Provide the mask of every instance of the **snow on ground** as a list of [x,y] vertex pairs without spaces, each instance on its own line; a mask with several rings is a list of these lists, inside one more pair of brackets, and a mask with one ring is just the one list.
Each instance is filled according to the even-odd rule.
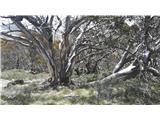
[[3,88],[7,86],[7,85],[10,81],[11,80],[0,79],[0,92],[1,92]]

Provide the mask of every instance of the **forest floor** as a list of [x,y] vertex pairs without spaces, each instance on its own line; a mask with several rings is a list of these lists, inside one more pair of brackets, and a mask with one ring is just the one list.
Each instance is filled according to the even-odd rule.
[[[7,70],[2,72],[1,87],[1,97],[0,101],[2,105],[7,104],[19,104],[19,105],[23,104],[27,105],[31,104],[46,105],[56,105],[83,104],[99,104],[100,101],[102,105],[103,104],[111,104],[105,100],[98,100],[97,95],[98,94],[95,88],[87,88],[89,89],[83,88],[70,88],[63,86],[59,86],[57,89],[47,88],[47,81],[45,84],[46,79],[48,78],[48,74],[46,73],[35,74],[35,75],[23,70],[18,70],[14,69],[12,70]],[[16,85],[9,84],[16,80],[24,80],[24,84],[14,84]]]
[[[100,86],[96,88],[69,88],[64,86],[60,86],[56,89],[49,88],[47,83],[46,80],[48,78],[48,74],[46,73],[32,74],[27,71],[23,70],[19,70],[13,69],[14,70],[10,70],[2,71],[1,82],[0,80],[1,92],[0,90],[1,94],[0,104],[5,105],[5,104],[24,105],[36,105],[34,104],[41,105],[69,105],[78,104],[83,105],[94,104],[96,105],[101,104],[99,105],[108,104],[106,105],[115,104],[159,104],[160,102],[160,84],[158,84],[154,82],[148,82],[140,81],[137,79],[128,80],[124,82],[113,85],[108,86],[107,88]],[[98,76],[95,74],[91,74],[87,75],[83,75],[79,76],[73,75],[72,78],[75,82],[84,82],[93,81],[101,78],[102,76]],[[22,84],[11,84],[16,80],[22,80],[25,82]]]

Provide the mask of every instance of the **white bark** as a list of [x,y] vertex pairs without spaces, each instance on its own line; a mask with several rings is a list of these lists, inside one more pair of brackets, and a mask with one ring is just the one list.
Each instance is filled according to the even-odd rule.
[[160,72],[156,69],[152,67],[149,67],[148,70],[150,72],[155,76],[160,76]]
[[128,55],[130,49],[132,45],[131,43],[127,48],[125,52],[123,54],[119,62],[115,67],[113,71],[113,73],[115,73],[119,71],[123,66],[125,63],[125,61]]
[[69,68],[72,66],[72,62],[74,58],[76,55],[76,47],[78,44],[78,42],[81,38],[83,34],[83,29],[81,32],[77,37],[74,43],[70,53],[69,56],[67,66],[66,72],[68,72]]
[[125,77],[129,77],[133,75],[136,76],[137,75],[136,70],[137,72],[138,68],[132,64],[127,67],[119,71],[120,72],[113,73],[107,77],[106,77],[101,80],[88,83],[87,86],[95,86],[97,84],[109,84],[110,82],[114,82],[114,83],[119,81],[120,80],[116,78]]

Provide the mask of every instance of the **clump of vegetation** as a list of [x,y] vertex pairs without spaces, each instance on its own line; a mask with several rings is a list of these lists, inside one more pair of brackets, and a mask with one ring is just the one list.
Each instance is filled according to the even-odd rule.
[[73,80],[76,84],[77,82],[80,83],[84,83],[96,81],[98,79],[98,75],[96,74],[83,74],[79,76],[77,76],[73,74],[72,77],[72,82]]
[[101,100],[103,98],[109,101],[113,104],[158,104],[160,103],[160,99],[159,95],[160,91],[160,85],[150,80],[151,81],[144,81],[143,79],[139,79],[137,76],[136,78],[127,80],[119,83],[120,84],[111,84],[107,86],[103,85],[102,86],[98,86],[99,88],[99,94]]
[[89,74],[86,76],[87,82],[96,81],[97,80],[97,76],[99,75],[96,74]]

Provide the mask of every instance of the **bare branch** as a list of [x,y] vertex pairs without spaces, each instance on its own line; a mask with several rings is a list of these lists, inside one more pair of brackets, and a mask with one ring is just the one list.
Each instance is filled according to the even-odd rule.
[[76,55],[76,53],[77,47],[76,47],[78,42],[81,38],[84,32],[83,29],[81,32],[77,37],[73,46],[69,55],[68,63],[66,71],[67,72],[72,65],[73,62],[72,62]]
[[82,17],[77,20],[72,22],[70,26],[68,28],[65,34],[69,34],[72,30],[73,32],[73,28],[74,28],[74,32],[77,28],[79,28],[80,25],[83,24],[86,17]]
[[57,21],[58,19],[59,23],[56,29],[55,28],[55,33],[56,33],[58,29],[59,29],[62,24],[62,23],[61,19],[57,16]]
[[[1,32],[2,38],[1,39],[3,39],[3,40],[8,40],[10,38],[12,39],[12,41],[15,41],[15,42],[21,42],[22,43],[24,42],[24,44],[30,44],[32,42],[26,39],[23,38],[21,37],[18,37],[18,36],[13,36],[13,35],[10,35],[4,32]],[[7,39],[3,38],[3,36],[8,38]],[[10,41],[11,41],[11,40]]]
[[42,23],[38,23],[38,20],[39,20],[41,20],[39,19],[37,20],[36,18],[39,16],[37,16],[35,19],[33,16],[24,16],[25,19],[33,25],[36,26],[41,26]]
[[126,58],[127,58],[129,52],[128,52],[130,49],[132,45],[132,43],[130,43],[127,48],[126,50],[123,54],[121,59],[117,65],[115,67],[113,71],[113,73],[116,73],[117,72],[124,66]]
[[149,67],[147,70],[153,74],[155,76],[160,76],[160,72],[156,69],[152,67]]
[[49,21],[49,24],[52,25],[54,17],[53,15],[52,15]]
[[[105,78],[101,80],[88,83],[85,85],[88,86],[95,87],[96,84],[100,84],[103,85],[101,84],[110,85],[108,84],[112,82],[113,83],[119,82],[117,81],[121,80],[123,80],[121,81],[126,80],[124,78],[130,77],[134,77],[138,74],[137,70],[138,71],[137,65],[136,67],[133,63],[131,64],[127,67],[119,71],[120,72],[113,73],[107,77],[105,77]],[[117,78],[121,78],[122,79],[117,79]]]

